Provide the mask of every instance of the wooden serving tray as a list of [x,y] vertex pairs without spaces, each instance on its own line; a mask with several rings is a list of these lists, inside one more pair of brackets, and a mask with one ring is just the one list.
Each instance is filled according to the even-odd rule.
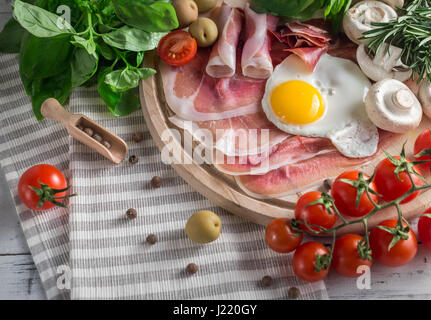
[[[177,173],[197,191],[214,203],[235,214],[262,225],[267,225],[273,218],[292,218],[294,214],[293,210],[296,202],[301,192],[289,196],[282,199],[272,199],[264,200],[253,198],[242,191],[231,176],[223,174],[210,165],[204,164],[200,165],[192,161],[190,156],[182,146],[182,141],[173,135],[170,140],[162,139],[162,134],[171,128],[181,131],[184,137],[184,132],[173,125],[168,119],[173,113],[165,102],[164,95],[159,73],[140,82],[140,96],[142,108],[149,131],[160,151],[168,144],[179,151],[174,155],[177,160],[177,164],[171,164]],[[405,219],[411,219],[421,214],[431,203],[431,194],[430,190],[424,190],[414,201],[402,206]],[[388,152],[397,155],[401,150],[403,142],[407,141],[407,154],[412,155],[412,146],[418,134],[426,128],[431,127],[431,121],[425,117],[419,128],[410,132],[387,148]],[[370,229],[385,219],[398,217],[395,208],[389,208],[378,213],[369,219],[368,224]],[[354,224],[339,230],[340,234],[361,232],[364,227],[360,224]],[[158,56],[148,53],[143,64],[157,69]],[[374,165],[385,156],[381,155],[360,169],[368,173],[372,173]],[[180,161],[184,158],[188,161]]]

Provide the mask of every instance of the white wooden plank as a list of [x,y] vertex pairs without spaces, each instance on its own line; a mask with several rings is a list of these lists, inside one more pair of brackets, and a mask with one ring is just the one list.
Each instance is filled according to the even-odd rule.
[[40,282],[39,276],[32,259],[30,255],[0,256],[0,300],[30,300],[45,299],[45,294]]

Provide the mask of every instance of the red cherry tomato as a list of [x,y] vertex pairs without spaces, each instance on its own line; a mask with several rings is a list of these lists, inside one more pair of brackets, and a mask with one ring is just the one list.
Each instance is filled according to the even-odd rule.
[[[394,172],[397,167],[387,158],[380,161],[376,168],[375,178],[373,180],[377,187],[378,192],[382,195],[383,200],[389,202],[394,200],[400,197],[410,190],[412,186],[411,182],[408,175],[406,171],[399,172],[398,175],[400,180],[398,180]],[[419,195],[419,190],[405,199],[401,202],[402,204],[407,203],[411,201]],[[412,174],[413,181],[417,186],[423,185],[424,182],[417,176],[414,174]],[[416,166],[412,169],[421,176],[421,170]],[[399,160],[401,158],[396,155],[395,159]],[[410,159],[406,161],[411,162]]]
[[[393,238],[393,235],[386,231],[376,227],[370,232],[370,246],[372,250],[373,259],[374,259],[387,266],[396,267],[404,265],[410,262],[416,255],[418,246],[416,236],[412,230],[409,231],[407,240],[400,239],[389,251],[388,248]],[[378,225],[390,228],[394,228],[398,220],[392,219],[383,221]]]
[[161,59],[168,64],[174,66],[180,66],[184,65],[190,61],[195,57],[197,50],[197,43],[195,39],[186,31],[182,30],[177,30],[171,32],[163,37],[160,41],[158,47],[158,53]]
[[[430,129],[426,129],[418,136],[415,142],[414,147],[414,154],[416,155],[422,151],[427,149],[431,149],[431,133]],[[431,161],[430,162],[422,164],[419,165],[422,170],[425,174],[429,174],[431,173],[430,169],[431,163]],[[422,156],[417,158],[419,160],[431,160],[431,157],[431,156]]]
[[290,252],[294,250],[301,244],[303,237],[302,233],[298,233],[292,230],[291,226],[288,220],[281,218],[275,219],[269,223],[266,229],[265,236],[266,242],[271,249],[277,252],[282,253],[286,253]]
[[[318,191],[312,191],[306,193],[300,197],[295,207],[295,217],[297,220],[306,221],[309,225],[314,224],[326,228],[331,228],[335,223],[337,219],[337,215],[334,213],[330,213],[322,204],[318,204],[312,205],[307,207],[308,204],[312,203],[321,198],[322,193]],[[299,227],[304,230],[308,230],[305,224],[301,223],[300,222]],[[319,231],[319,228],[314,226],[310,226],[314,231]]]
[[[425,246],[427,248],[431,251],[431,217],[424,215],[420,217],[418,224],[418,235],[420,240]],[[430,214],[431,216],[431,207],[424,212],[424,214]]]
[[[49,209],[56,205],[50,202],[45,202],[42,207],[38,208],[38,205],[40,198],[35,191],[29,188],[29,186],[38,188],[42,187],[39,181],[53,189],[63,189],[67,187],[67,182],[65,177],[61,171],[55,167],[47,164],[39,164],[28,169],[21,177],[18,184],[18,193],[21,200],[27,207],[33,210],[41,211]],[[66,192],[56,193],[54,197],[61,197],[66,196]],[[57,202],[63,203],[62,198]]]
[[362,273],[362,271],[358,273],[358,267],[363,266],[371,267],[372,263],[370,260],[361,258],[358,252],[358,245],[362,239],[362,237],[358,235],[354,234],[346,234],[337,239],[335,243],[331,265],[335,270],[339,274],[346,277],[355,278],[359,277]]
[[[365,192],[361,195],[360,200],[358,207],[356,205],[357,191],[355,187],[344,182],[340,181],[340,179],[354,180],[357,181],[360,171],[348,171],[350,172],[345,172],[336,178],[331,189],[331,194],[334,199],[334,203],[338,210],[344,215],[354,217],[361,217],[367,214],[374,209],[374,205],[370,200]],[[369,185],[370,189],[371,189],[377,192],[376,184],[372,181]],[[370,192],[370,196],[376,204],[379,198]],[[366,181],[371,177],[365,174],[363,176]]]
[[329,271],[329,265],[327,269],[322,268],[318,273],[316,270],[316,266],[317,260],[316,255],[323,256],[329,254],[329,252],[327,248],[321,244],[316,242],[307,242],[302,245],[295,251],[292,263],[293,263],[293,269],[296,275],[301,279],[308,282],[313,282],[321,280],[326,277]]

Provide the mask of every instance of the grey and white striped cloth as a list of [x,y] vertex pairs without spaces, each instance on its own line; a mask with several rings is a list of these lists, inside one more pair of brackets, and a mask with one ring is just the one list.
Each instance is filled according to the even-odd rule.
[[[0,100],[1,122],[0,159],[15,201],[25,235],[49,299],[218,299],[288,299],[288,288],[295,286],[300,289],[302,299],[327,299],[327,293],[323,282],[308,284],[297,279],[293,274],[290,255],[281,255],[271,252],[264,242],[264,228],[245,221],[217,207],[193,190],[168,166],[161,163],[160,154],[146,128],[142,112],[138,111],[130,116],[118,119],[111,116],[94,88],[74,90],[69,103],[69,110],[74,113],[84,113],[123,138],[129,145],[129,154],[139,156],[139,162],[133,165],[126,161],[116,166],[73,139],[57,124],[49,120],[38,122],[33,117],[30,103],[19,80],[17,59],[11,55],[0,55]],[[47,163],[55,165],[65,172],[79,196],[70,200],[69,210],[56,208],[44,213],[36,213],[24,208],[17,196],[17,185],[19,177],[25,169],[37,163]],[[208,245],[193,244],[185,235],[183,229],[189,216],[201,209],[211,209],[222,218],[222,234],[218,240]],[[64,266],[70,267],[72,278],[70,290],[62,289]],[[158,189],[149,188],[149,182],[155,174],[163,178],[163,186]],[[185,273],[185,266],[193,262],[199,266],[199,272],[191,277]],[[274,285],[264,289],[259,282],[265,274],[274,277]],[[131,221],[124,216],[128,207],[138,210],[138,217]],[[144,132],[144,140],[138,144],[130,138],[134,132]],[[157,234],[158,242],[153,245],[146,244],[145,239],[150,234]]]

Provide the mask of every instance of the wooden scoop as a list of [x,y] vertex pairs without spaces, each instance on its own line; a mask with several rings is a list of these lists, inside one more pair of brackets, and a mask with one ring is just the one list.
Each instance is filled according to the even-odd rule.
[[[71,114],[55,99],[49,97],[42,105],[41,112],[44,117],[57,121],[65,127],[70,135],[113,162],[117,164],[123,161],[126,156],[128,148],[126,143],[119,137],[89,118],[81,114]],[[87,129],[88,132],[93,132],[93,138],[91,135],[79,128]],[[99,138],[100,142],[95,139]],[[98,137],[95,136],[97,133]]]

